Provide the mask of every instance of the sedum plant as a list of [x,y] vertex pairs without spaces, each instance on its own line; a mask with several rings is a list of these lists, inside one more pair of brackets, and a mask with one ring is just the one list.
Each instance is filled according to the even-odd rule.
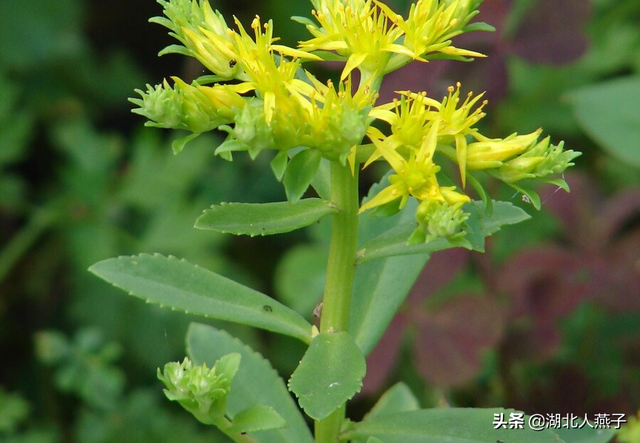
[[[333,443],[346,441],[375,443],[520,441],[525,442],[561,442],[555,432],[492,426],[493,419],[508,409],[421,409],[407,385],[393,386],[360,422],[346,419],[346,403],[360,390],[366,370],[365,358],[379,339],[433,251],[456,247],[484,251],[484,239],[504,225],[524,221],[529,215],[511,203],[492,200],[482,185],[491,177],[508,184],[539,209],[541,204],[534,185],[542,181],[569,190],[561,175],[579,153],[554,145],[538,131],[497,139],[484,136],[476,125],[485,116],[483,94],[463,93],[459,82],[440,100],[421,91],[400,91],[390,103],[379,103],[379,91],[386,75],[410,63],[442,59],[468,61],[483,54],[454,46],[453,39],[464,32],[493,30],[488,24],[472,22],[483,0],[418,0],[405,18],[383,2],[368,0],[312,0],[311,18],[293,17],[310,32],[310,38],[294,48],[277,44],[272,21],[263,22],[257,15],[248,27],[234,17],[232,25],[205,0],[159,0],[165,16],[150,20],[167,28],[178,43],[161,51],[195,57],[211,72],[190,83],[175,77],[136,93],[134,112],[148,118],[147,126],[188,131],[172,145],[176,154],[198,135],[215,130],[228,134],[214,153],[229,162],[245,151],[252,158],[269,155],[273,172],[285,188],[287,201],[258,204],[222,203],[211,206],[196,221],[196,228],[237,235],[272,235],[301,229],[327,217],[331,225],[324,296],[314,313],[321,317],[317,328],[299,313],[267,295],[185,261],[156,254],[109,259],[91,266],[92,273],[148,302],[210,318],[239,323],[294,337],[309,346],[286,385],[266,360],[226,332],[209,326],[193,323],[187,335],[188,356],[183,363],[169,363],[158,373],[169,399],[177,401],[203,423],[215,426],[235,442]],[[360,199],[358,172],[374,163],[386,164],[389,172]],[[322,62],[343,62],[339,79],[324,82],[308,70]],[[311,432],[301,410],[315,423]],[[298,409],[288,391],[297,396]]]

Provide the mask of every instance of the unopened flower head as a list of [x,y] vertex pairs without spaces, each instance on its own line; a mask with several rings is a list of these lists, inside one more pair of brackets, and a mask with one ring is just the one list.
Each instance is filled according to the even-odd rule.
[[215,152],[219,154],[228,150],[235,151],[248,151],[254,157],[263,150],[278,150],[285,151],[300,145],[303,136],[304,126],[300,124],[301,120],[302,110],[297,102],[288,96],[283,96],[277,102],[277,106],[266,104],[263,99],[253,98],[248,100],[247,104],[237,116],[234,128],[224,128],[231,136]]
[[505,161],[512,159],[526,151],[535,145],[542,131],[539,129],[529,134],[519,135],[515,133],[503,139],[490,139],[478,133],[474,134],[477,141],[468,144],[466,161],[468,170],[472,171],[492,169],[498,168],[503,165]]
[[225,414],[227,397],[230,391],[231,383],[239,367],[241,358],[240,354],[234,353],[222,357],[211,369],[204,363],[200,365],[194,365],[191,360],[186,357],[182,363],[175,362],[167,363],[164,367],[164,371],[158,370],[158,378],[166,385],[165,394],[170,400],[177,401],[200,421],[206,424],[211,424],[218,418]]
[[319,149],[329,159],[339,159],[343,164],[348,156],[354,153],[357,145],[361,143],[369,124],[369,112],[377,96],[364,86],[353,94],[350,76],[345,82],[340,82],[337,90],[331,81],[326,86],[314,80],[314,85],[316,89],[309,98],[310,105],[308,119],[305,123],[308,128],[308,137],[306,145]]
[[236,93],[225,86],[205,87],[195,84],[190,85],[175,76],[173,79],[175,83],[172,88],[166,79],[161,85],[154,86],[147,85],[147,91],[135,90],[142,97],[129,100],[139,107],[132,111],[149,118],[148,126],[187,130],[198,134],[215,129],[221,125],[233,121],[236,111],[244,106],[244,100]]
[[283,151],[300,146],[319,150],[326,159],[345,161],[349,155],[354,153],[357,145],[361,142],[370,120],[369,112],[377,96],[364,87],[353,93],[350,79],[344,82],[340,82],[337,88],[330,82],[326,85],[316,80],[311,74],[307,73],[308,83],[298,79],[291,79],[290,83],[275,85],[273,90],[260,94],[263,98],[251,98],[235,119],[235,126],[222,128],[230,133],[230,138],[215,151],[218,152],[246,150],[253,156],[266,149]]
[[571,150],[563,150],[563,141],[557,145],[550,145],[550,137],[547,137],[540,141],[532,143],[525,152],[510,160],[506,161],[496,170],[488,171],[491,175],[507,183],[513,183],[527,179],[537,179],[544,181],[551,175],[564,172],[568,167],[573,165],[572,160],[581,154]]
[[425,200],[420,203],[416,212],[416,219],[419,225],[412,235],[409,240],[409,244],[422,243],[440,238],[452,239],[463,237],[465,233],[462,228],[469,215],[463,209],[464,201],[453,203],[447,201],[429,200]]

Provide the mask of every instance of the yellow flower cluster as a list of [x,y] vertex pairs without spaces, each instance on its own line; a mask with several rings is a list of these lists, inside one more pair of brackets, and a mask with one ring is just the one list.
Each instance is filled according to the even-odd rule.
[[[482,171],[507,183],[530,196],[536,194],[521,183],[527,179],[539,179],[565,186],[564,182],[549,177],[564,171],[578,154],[550,144],[548,138],[539,141],[541,130],[525,135],[514,134],[504,139],[490,139],[480,133],[475,125],[485,116],[483,94],[461,96],[461,85],[451,86],[443,100],[436,100],[423,93],[399,91],[400,97],[392,102],[376,105],[377,94],[384,75],[414,60],[425,62],[432,58],[468,59],[482,54],[452,46],[452,38],[469,31],[492,29],[481,23],[470,23],[482,0],[419,0],[413,4],[406,19],[378,0],[312,0],[314,20],[298,17],[293,18],[307,27],[313,37],[294,48],[276,44],[271,20],[263,24],[257,15],[248,30],[234,17],[235,29],[229,28],[222,15],[212,9],[207,0],[159,0],[166,16],[151,20],[168,28],[181,45],[171,45],[160,53],[181,53],[197,59],[212,72],[190,84],[174,77],[174,87],[167,83],[138,92],[142,97],[130,100],[140,107],[134,111],[149,118],[149,125],[189,130],[193,133],[173,146],[177,152],[196,135],[217,128],[229,134],[215,152],[229,160],[235,151],[247,151],[253,158],[264,150],[277,150],[275,174],[281,180],[287,167],[290,148],[313,150],[313,164],[318,164],[320,156],[355,168],[360,162],[386,161],[392,169],[388,187],[362,205],[361,212],[372,209],[386,213],[402,209],[411,197],[418,201],[417,220],[423,228],[419,241],[435,237],[458,235],[467,215],[462,208],[471,198],[463,191],[468,181],[486,198],[472,172]],[[303,68],[303,61],[337,60],[345,61],[339,83],[321,82]],[[460,174],[460,186],[440,186],[442,158],[454,162]],[[351,84],[354,69],[360,72],[359,85]],[[371,142],[363,145],[365,137]]]
[[477,7],[483,0],[420,0],[413,4],[406,20],[379,0],[310,0],[315,8],[312,13],[318,24],[306,18],[296,16],[294,19],[305,25],[314,38],[300,44],[301,48],[310,51],[334,51],[347,60],[343,73],[343,78],[356,68],[360,69],[365,77],[386,74],[414,60],[425,61],[435,58],[448,58],[466,60],[470,57],[482,57],[485,55],[472,51],[453,47],[450,39],[462,33],[477,30],[494,30],[489,26],[480,22],[469,26],[469,21],[478,13]]

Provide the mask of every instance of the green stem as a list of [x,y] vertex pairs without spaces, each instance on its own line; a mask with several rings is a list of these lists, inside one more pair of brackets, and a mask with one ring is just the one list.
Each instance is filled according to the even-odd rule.
[[[356,263],[356,256],[359,200],[358,191],[358,174],[357,170],[352,174],[350,167],[333,160],[331,164],[331,190],[332,202],[336,205],[338,212],[332,216],[332,231],[320,327],[321,332],[331,332],[346,331],[348,327],[350,306]],[[316,422],[315,429],[316,443],[337,443],[340,429],[345,417],[345,404],[324,420]]]
[[247,434],[243,434],[238,432],[230,432],[228,429],[232,424],[230,420],[224,417],[214,420],[213,423],[215,426],[232,440],[237,443],[257,443],[257,441],[253,438]]

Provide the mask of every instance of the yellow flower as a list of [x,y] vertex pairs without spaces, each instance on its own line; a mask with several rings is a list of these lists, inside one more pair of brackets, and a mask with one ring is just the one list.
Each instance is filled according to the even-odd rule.
[[426,61],[436,58],[448,58],[466,60],[470,57],[484,57],[483,53],[457,48],[451,44],[451,39],[463,33],[477,30],[492,31],[492,27],[483,23],[468,24],[471,19],[479,13],[476,8],[483,0],[419,0],[411,5],[410,11],[406,20],[387,6],[377,1],[379,6],[396,26],[403,31],[404,37],[401,45],[394,47],[394,51],[399,55],[390,62],[388,72],[397,69],[412,60]]
[[[440,119],[442,123],[438,137],[439,149],[451,155],[450,143],[455,143],[455,160],[459,167],[463,188],[466,181],[467,157],[467,136],[479,133],[474,125],[485,116],[483,109],[487,102],[483,101],[479,106],[475,107],[485,93],[474,96],[472,92],[468,93],[466,99],[460,105],[460,91],[461,85],[458,81],[455,88],[451,85],[448,89],[448,95],[440,102],[431,99],[424,102],[431,107],[425,110],[431,120]],[[411,96],[417,95],[408,91],[401,93]]]
[[440,122],[436,121],[431,126],[419,149],[410,149],[406,159],[385,140],[372,139],[377,149],[394,170],[395,174],[389,177],[390,186],[384,189],[361,207],[360,212],[400,199],[399,208],[404,207],[410,195],[420,201],[428,200],[453,204],[471,201],[469,197],[455,191],[455,187],[440,187],[436,175],[440,169],[433,161],[433,156],[436,150],[437,138]]
[[160,0],[159,3],[164,7],[163,12],[166,17],[154,17],[150,21],[164,26],[172,30],[170,34],[181,42],[183,46],[177,45],[172,45],[161,51],[160,55],[171,53],[178,53],[194,57],[212,72],[224,80],[235,79],[244,79],[242,71],[237,64],[237,55],[234,49],[230,31],[223,16],[217,11],[213,11],[207,0],[168,0],[170,1]]
[[207,0],[160,0],[166,17],[156,17],[150,20],[171,29],[171,35],[180,41],[183,45],[170,45],[159,54],[178,53],[194,57],[216,75],[216,80],[240,80],[247,81],[251,79],[251,73],[245,72],[247,68],[242,62],[247,53],[257,52],[272,54],[274,52],[296,58],[305,58],[319,60],[319,58],[300,50],[273,44],[277,39],[273,38],[272,22],[265,24],[263,33],[260,29],[260,23],[258,16],[251,25],[255,32],[255,41],[248,35],[236,18],[235,22],[240,30],[240,34],[228,27],[224,18],[218,10],[214,11]]
[[[235,47],[237,52],[238,64],[242,65],[249,80],[233,87],[240,93],[244,93],[254,90],[258,92],[264,101],[266,118],[268,122],[272,121],[275,110],[280,107],[286,107],[286,101],[282,99],[289,96],[292,89],[301,92],[309,91],[309,86],[302,81],[294,78],[300,66],[300,59],[288,60],[285,55],[296,57],[303,56],[311,58],[316,56],[293,49],[278,45],[273,45],[273,25],[271,20],[261,26],[260,19],[257,15],[251,25],[255,36],[255,40],[247,33],[241,24],[236,18],[236,23],[239,29],[240,33],[233,33]],[[277,59],[273,51],[280,51]]]
[[[371,127],[368,135],[372,138],[380,140],[388,138],[388,145],[394,149],[398,149],[404,147],[416,147],[420,146],[432,121],[432,115],[427,111],[434,101],[427,97],[425,93],[410,95],[402,95],[400,100],[394,99],[393,102],[381,105],[372,110],[371,115],[379,120],[387,122],[391,128],[391,135],[388,137],[382,134],[377,128]],[[379,152],[374,154],[367,163],[368,164],[380,156]]]
[[312,20],[295,16],[295,20],[305,25],[314,38],[299,44],[301,48],[308,51],[322,50],[327,51],[334,51],[348,59],[340,77],[342,81],[350,74],[353,69],[358,68],[368,77],[376,73],[382,75],[392,53],[399,50],[399,46],[393,42],[401,38],[402,32],[388,18],[384,11],[374,4],[372,0],[312,0],[315,9],[311,12],[321,26],[316,25]]
[[[486,100],[476,107],[483,94],[475,95],[469,93],[464,101],[460,104],[460,90],[461,84],[457,83],[456,87],[449,87],[447,96],[440,102],[426,96],[426,93],[414,93],[407,91],[399,91],[402,96],[400,102],[378,106],[372,112],[372,116],[381,120],[385,121],[391,125],[390,145],[395,149],[400,149],[404,146],[419,146],[433,121],[440,121],[438,133],[438,148],[458,163],[462,179],[463,187],[465,183],[467,156],[467,136],[478,134],[477,129],[473,126],[486,115],[482,110],[486,104]],[[385,137],[377,128],[370,128],[368,134],[372,140],[376,139],[380,140]],[[380,157],[380,152],[375,152],[366,164]],[[455,150],[451,145],[455,143]]]

